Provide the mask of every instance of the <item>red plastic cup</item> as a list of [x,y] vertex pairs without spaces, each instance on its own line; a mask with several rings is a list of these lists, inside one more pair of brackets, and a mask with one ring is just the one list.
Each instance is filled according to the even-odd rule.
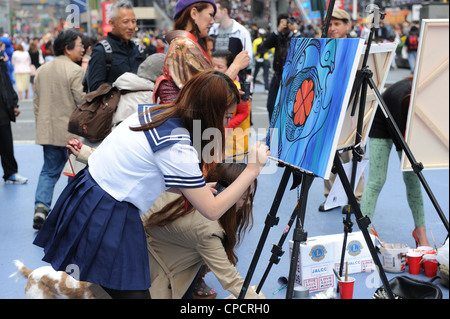
[[436,258],[436,255],[432,255],[428,254],[423,256],[423,260],[422,261],[426,277],[433,277],[437,275],[438,262]]
[[419,252],[415,251],[408,251],[407,256],[408,260],[409,272],[411,274],[416,275],[420,273],[421,262],[423,254]]
[[355,278],[353,277],[348,277],[348,280],[346,281],[338,281],[339,286],[340,298],[343,299],[353,299],[353,294]]

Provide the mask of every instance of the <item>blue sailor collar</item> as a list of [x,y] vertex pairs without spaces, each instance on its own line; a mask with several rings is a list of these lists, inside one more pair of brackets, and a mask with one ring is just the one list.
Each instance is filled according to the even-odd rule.
[[[161,149],[172,145],[178,143],[192,145],[189,133],[187,129],[183,127],[181,120],[178,118],[171,118],[159,126],[155,128],[149,130],[145,130],[144,133],[151,147],[153,152],[155,152]],[[139,116],[140,122],[142,124],[146,124],[152,122],[151,115],[152,117],[152,113],[147,111],[155,106],[155,104],[138,104],[138,114],[145,116]],[[153,115],[158,114],[153,112]]]

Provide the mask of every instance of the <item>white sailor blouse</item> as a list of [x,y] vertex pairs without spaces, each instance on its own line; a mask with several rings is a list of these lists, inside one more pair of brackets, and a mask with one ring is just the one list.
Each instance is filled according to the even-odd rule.
[[149,112],[144,116],[138,116],[152,108],[154,104],[140,104],[137,113],[128,117],[111,132],[89,158],[88,162],[89,172],[98,185],[116,200],[129,202],[137,207],[142,215],[148,210],[161,193],[171,188],[197,188],[205,186],[204,178],[200,168],[198,154],[193,145],[188,130],[183,127],[179,118],[171,118],[158,127],[144,131],[133,131],[129,129],[152,121],[151,117],[154,113]]

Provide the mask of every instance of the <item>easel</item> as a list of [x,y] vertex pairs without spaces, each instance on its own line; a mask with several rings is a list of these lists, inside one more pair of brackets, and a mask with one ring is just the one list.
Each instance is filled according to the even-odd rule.
[[[291,171],[297,178],[297,182],[300,181],[302,185],[300,194],[297,203],[286,228],[278,244],[273,246],[270,262],[256,291],[258,294],[273,264],[277,264],[284,253],[281,248],[295,219],[296,225],[294,230],[293,239],[294,244],[291,258],[289,275],[286,296],[287,299],[292,299],[299,252],[299,247],[300,243],[306,241],[307,235],[303,228],[308,192],[315,176],[310,173],[286,167],[270,211],[265,222],[265,227],[262,234],[240,293],[239,300],[244,298],[255,269],[270,228],[271,227],[278,224],[279,218],[275,217],[289,178]],[[358,205],[351,186],[343,168],[338,152],[336,152],[334,159],[334,167],[338,174],[341,180],[350,203],[354,208],[358,224],[364,236],[366,243],[374,261],[378,268],[383,285],[389,298],[393,299],[394,297],[370,236],[367,229],[370,224],[369,218],[363,217]],[[327,17],[327,23],[323,37],[326,36],[331,17],[332,10],[335,2],[331,0],[329,5]],[[367,91],[367,86],[362,86],[362,94],[364,101],[361,105],[365,105],[365,99]],[[365,59],[363,66],[367,64],[368,53],[370,49],[369,46]],[[359,113],[363,119],[364,110]],[[352,178],[352,184],[354,185],[354,178]],[[342,274],[342,264],[340,270]],[[355,160],[354,165],[358,164]],[[293,189],[296,183],[294,182]]]
[[[253,257],[238,299],[243,299],[247,291],[255,269],[259,259],[270,229],[272,227],[278,225],[279,219],[276,215],[290,177],[290,174],[296,172],[289,166],[279,162],[279,166],[285,167],[285,169],[277,191],[270,210],[265,221],[265,225],[256,249]],[[327,12],[327,18],[324,24],[325,27],[321,36],[326,38],[331,18],[332,10],[334,8],[335,0],[330,0],[329,6]],[[275,245],[272,249],[271,267],[272,263],[278,263],[281,256],[284,252],[280,249],[281,245]],[[297,182],[294,181],[294,184],[291,189],[299,185],[301,181],[301,175],[293,174],[295,180],[297,175]],[[269,267],[265,273],[259,286],[258,287],[257,292],[259,293],[262,285],[270,269]],[[323,14],[323,9],[320,1],[320,9],[322,16]],[[291,216],[291,219],[289,227],[292,225],[293,220]],[[321,19],[323,23],[323,17]],[[293,216],[295,214],[294,210]]]
[[[355,180],[357,165],[362,159],[363,150],[359,147],[364,118],[364,108],[366,103],[367,87],[369,86],[374,93],[376,97],[378,104],[387,120],[388,124],[392,130],[397,136],[402,148],[409,160],[414,171],[417,175],[439,215],[448,233],[449,229],[448,222],[424,177],[421,172],[423,168],[422,163],[418,163],[415,159],[403,137],[403,135],[394,121],[375,83],[372,78],[372,73],[367,65],[367,61],[369,54],[372,40],[375,33],[375,29],[379,27],[379,19],[383,20],[385,14],[378,11],[378,7],[374,6],[372,12],[374,16],[372,27],[368,38],[366,50],[361,69],[357,73],[355,82],[351,96],[355,95],[353,107],[351,115],[353,116],[355,111],[359,92],[361,92],[360,101],[360,106],[355,141],[355,145],[352,149],[353,156],[352,161],[351,188],[353,191],[356,182]],[[343,222],[344,224],[344,237],[340,263],[339,274],[342,276],[345,252],[347,241],[348,233],[351,233],[353,224],[351,220],[351,207],[357,207],[350,203],[350,196],[349,203],[346,207],[347,208],[346,217]]]
[[[293,237],[293,249],[290,264],[290,268],[287,287],[286,299],[292,299],[295,281],[295,275],[298,260],[300,243],[307,241],[307,232],[304,231],[304,223],[308,193],[315,176],[311,173],[285,166],[285,170],[269,214],[266,220],[266,224],[256,250],[249,270],[240,293],[239,299],[244,298],[249,284],[261,252],[270,227],[278,224],[279,218],[275,217],[289,178],[291,172],[294,174],[294,180],[301,181],[301,192],[294,210],[286,227],[277,245],[273,245],[270,261],[262,278],[255,292],[259,293],[273,264],[278,264],[280,258],[284,253],[282,247],[295,219],[296,222]],[[369,217],[363,217],[358,205],[352,189],[344,170],[338,152],[336,152],[334,159],[334,167],[343,184],[346,193],[352,206],[356,208],[355,213],[358,224],[364,236],[368,248],[375,263],[378,268],[381,280],[389,297],[393,299],[394,297],[370,236],[367,229],[370,224]],[[296,184],[294,181],[294,188]]]
[[[352,89],[350,100],[354,97],[353,108],[352,106],[351,116],[354,116],[356,110],[358,99],[360,103],[354,146],[351,147],[352,153],[352,167],[350,183],[352,194],[357,182],[356,179],[357,168],[358,162],[361,162],[365,151],[360,147],[361,139],[361,135],[363,130],[365,110],[367,91],[368,84],[367,79],[372,77],[372,73],[367,65],[372,41],[375,31],[379,26],[379,19],[384,20],[384,13],[380,13],[377,8],[373,12],[374,16],[372,26],[367,42],[366,49],[361,67],[357,72],[353,88]],[[345,208],[346,212],[346,216],[343,220],[344,228],[344,235],[341,256],[339,271],[339,275],[343,276],[343,268],[347,243],[348,234],[352,232],[353,223],[351,220],[351,208],[353,207],[350,202],[350,198],[348,197],[349,201]]]

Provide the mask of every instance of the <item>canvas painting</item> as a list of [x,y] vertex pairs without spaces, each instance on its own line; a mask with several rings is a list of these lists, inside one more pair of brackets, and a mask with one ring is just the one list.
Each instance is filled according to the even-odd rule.
[[[449,43],[449,19],[423,19],[421,26],[415,71],[411,95],[405,139],[416,161],[423,164],[424,169],[445,169],[449,167]],[[401,163],[402,170],[412,170],[411,163],[403,151]]]
[[363,39],[293,38],[291,41],[271,121],[267,142],[273,155],[279,160],[322,178],[327,179],[331,170],[339,136],[349,99],[357,68],[364,45]]
[[[379,92],[382,92],[393,60],[395,56],[396,43],[388,43],[378,44],[372,43],[366,65],[373,75],[371,77],[374,82]],[[360,98],[358,98],[354,115],[351,117],[354,101],[354,97],[349,103],[339,139],[338,145],[338,149],[344,149],[354,145],[355,145],[357,126],[360,108]],[[366,97],[366,102],[364,106],[364,114],[361,135],[360,133],[361,142],[360,146],[363,147],[367,144],[368,137],[378,103],[374,92],[368,86]],[[366,49],[364,49],[359,61],[358,70],[361,70]]]

